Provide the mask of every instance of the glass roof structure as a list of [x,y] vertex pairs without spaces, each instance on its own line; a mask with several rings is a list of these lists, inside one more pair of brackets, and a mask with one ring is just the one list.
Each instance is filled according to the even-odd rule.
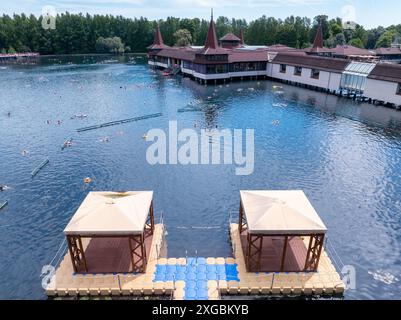
[[363,93],[366,85],[366,80],[368,76],[372,71],[375,68],[376,64],[372,63],[351,62],[345,69],[342,76],[341,83],[341,88],[353,91],[360,93]]

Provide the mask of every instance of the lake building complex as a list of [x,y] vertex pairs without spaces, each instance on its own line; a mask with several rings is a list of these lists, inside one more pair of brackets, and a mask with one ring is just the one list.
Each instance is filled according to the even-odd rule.
[[281,45],[265,46],[249,46],[245,44],[243,33],[238,37],[230,33],[218,40],[214,21],[212,16],[204,47],[172,47],[165,45],[159,27],[156,29],[154,42],[148,49],[149,65],[166,70],[171,74],[181,73],[203,84],[222,82],[238,79],[263,79],[267,78],[322,91],[354,98],[360,100],[389,105],[397,108],[401,107],[401,65],[387,61],[396,62],[401,56],[400,48],[383,49],[372,51],[346,45],[333,48],[324,48],[322,26],[318,27],[317,33],[312,47],[302,50],[296,49]]

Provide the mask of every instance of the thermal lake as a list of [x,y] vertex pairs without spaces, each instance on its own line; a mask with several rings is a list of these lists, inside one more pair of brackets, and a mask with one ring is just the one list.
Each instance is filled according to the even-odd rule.
[[[44,265],[58,263],[52,260],[64,239],[63,229],[89,191],[153,190],[156,220],[163,216],[167,232],[168,257],[196,256],[231,257],[228,228],[230,219],[238,219],[239,190],[264,190],[299,189],[304,191],[328,228],[327,249],[339,272],[345,264],[356,269],[356,290],[346,291],[345,299],[398,299],[401,286],[401,112],[266,80],[203,86],[187,78],[168,78],[147,66],[146,56],[125,57],[78,56],[41,58],[40,64],[32,66],[0,66],[0,184],[11,188],[0,193],[0,204],[7,200],[9,204],[0,211],[0,299],[45,299],[40,276]],[[145,156],[150,143],[144,137],[150,129],[161,129],[168,132],[169,121],[177,121],[178,129],[254,129],[254,167],[251,175],[236,175],[237,164],[215,165],[149,164]],[[78,133],[76,129],[107,122],[161,112],[159,117]],[[50,162],[32,179],[31,172],[47,158]],[[72,139],[72,146],[61,151],[61,147],[66,139]],[[91,177],[91,183],[84,184],[85,177]]]

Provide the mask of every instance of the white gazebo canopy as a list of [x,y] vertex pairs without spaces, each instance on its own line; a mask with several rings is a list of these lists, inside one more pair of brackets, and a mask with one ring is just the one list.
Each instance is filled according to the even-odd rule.
[[129,192],[90,192],[78,209],[68,224],[64,231],[65,235],[96,236],[120,235],[122,236],[143,234],[145,226],[152,202],[153,195],[153,191],[131,191]]
[[303,191],[241,191],[241,198],[248,227],[249,234],[272,235],[308,235],[325,234],[328,230],[307,198]]

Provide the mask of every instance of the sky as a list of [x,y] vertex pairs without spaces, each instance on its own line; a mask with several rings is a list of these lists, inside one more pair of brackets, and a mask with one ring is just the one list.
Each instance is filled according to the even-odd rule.
[[306,16],[311,18],[320,14],[326,14],[331,18],[340,17],[347,21],[352,20],[368,28],[380,26],[386,27],[392,24],[401,24],[401,0],[396,0],[0,0],[0,14],[7,14],[20,13],[40,15],[44,6],[52,6],[59,13],[67,11],[71,13],[110,14],[133,18],[142,16],[152,19],[162,19],[168,16],[193,18],[195,17],[209,19],[210,15],[210,8],[214,8],[215,16],[225,16],[231,18],[244,18],[250,21],[263,15],[284,18],[291,15]]

